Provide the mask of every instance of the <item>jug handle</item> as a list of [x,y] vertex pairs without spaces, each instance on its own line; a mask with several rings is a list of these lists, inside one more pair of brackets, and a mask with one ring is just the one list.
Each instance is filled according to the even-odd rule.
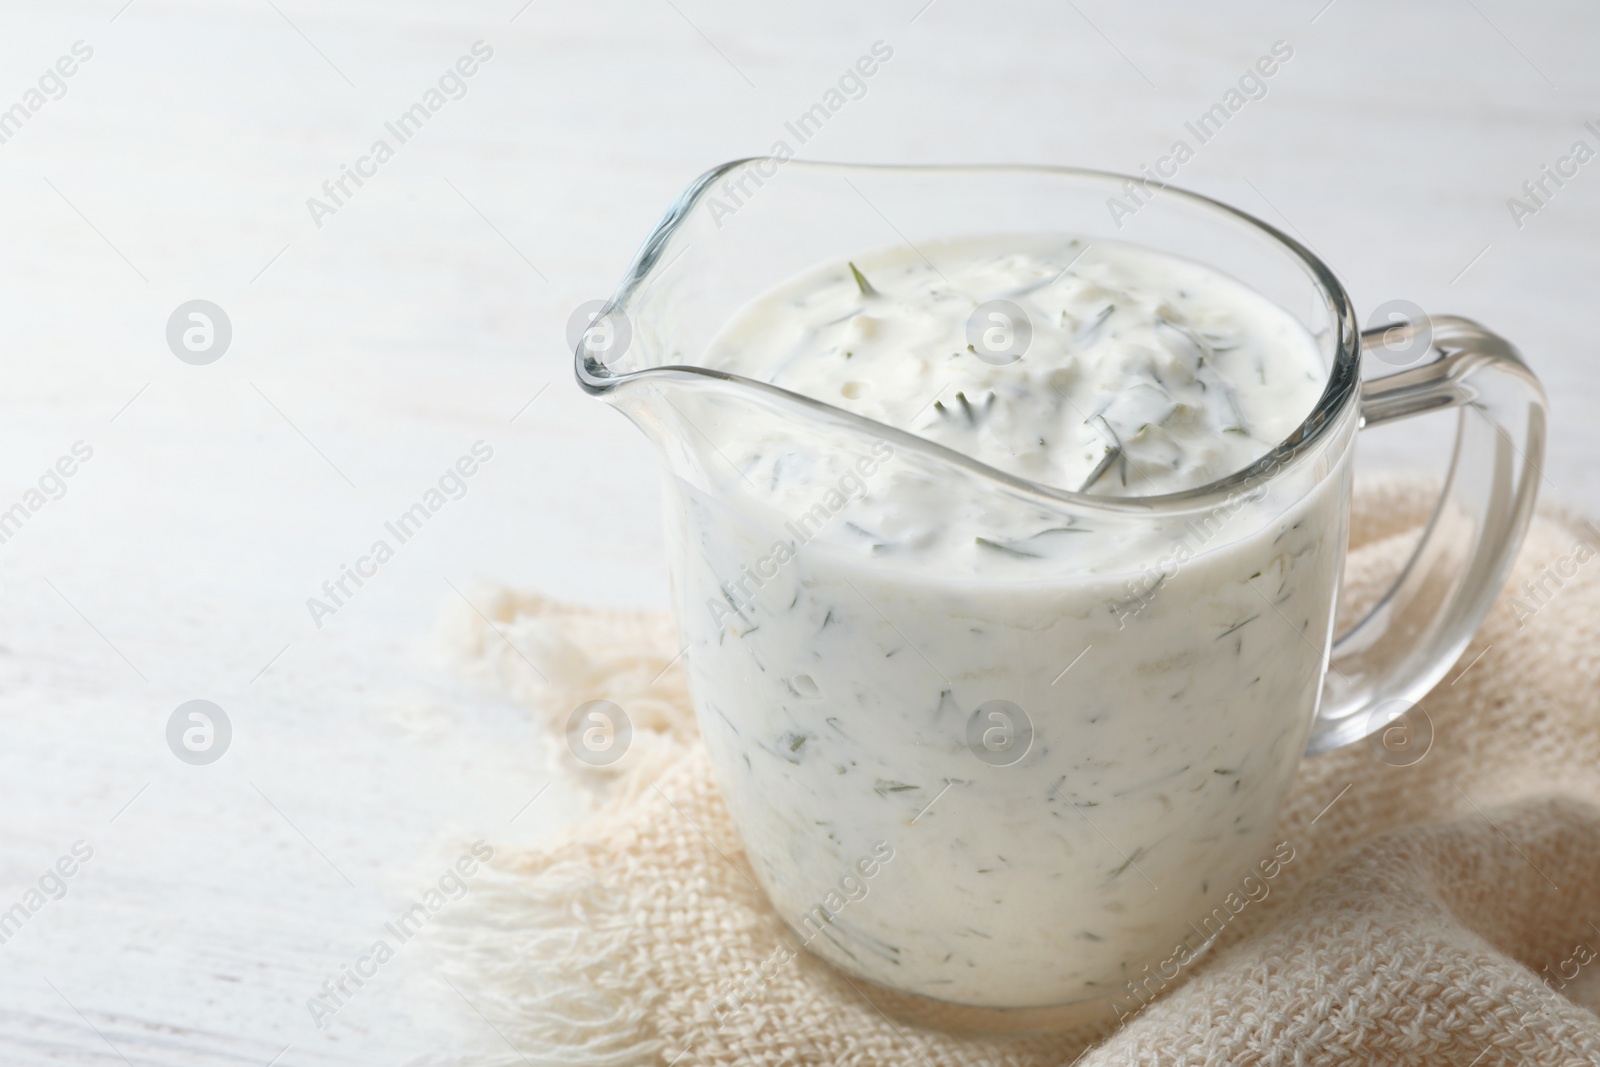
[[1441,681],[1466,649],[1506,579],[1534,510],[1545,447],[1546,400],[1542,386],[1511,344],[1468,319],[1435,315],[1362,333],[1363,350],[1421,342],[1442,355],[1431,363],[1363,382],[1360,400],[1361,429],[1449,407],[1460,409],[1452,460],[1439,501],[1415,551],[1392,586],[1367,615],[1334,641],[1319,710],[1306,751],[1312,755],[1367,737],[1395,721]]

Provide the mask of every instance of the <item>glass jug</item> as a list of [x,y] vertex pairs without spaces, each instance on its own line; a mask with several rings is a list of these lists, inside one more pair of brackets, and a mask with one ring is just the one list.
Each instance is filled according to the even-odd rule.
[[[733,162],[702,175],[669,210],[575,353],[579,385],[617,406],[658,445],[665,463],[673,601],[701,733],[754,874],[799,941],[890,1005],[952,1024],[1016,1028],[1065,1022],[1106,1005],[1122,1015],[1177,979],[1257,887],[1293,859],[1272,830],[1300,759],[1383,729],[1437,683],[1465,648],[1503,582],[1532,512],[1544,442],[1544,394],[1509,344],[1464,319],[1434,317],[1387,328],[1381,340],[1416,351],[1415,366],[1363,383],[1358,318],[1333,272],[1297,242],[1242,212],[1201,196],[1105,172],[1039,167],[866,167],[766,158]],[[701,365],[710,341],[740,306],[808,267],[882,244],[936,247],[944,239],[1011,232],[1133,242],[1228,273],[1294,315],[1316,339],[1328,376],[1319,404],[1297,430],[1251,466],[1204,487],[1159,496],[1107,498],[1034,483],[826,402]],[[1334,608],[1346,543],[1354,439],[1360,428],[1446,407],[1461,409],[1453,462],[1433,520],[1393,589],[1345,635],[1334,635]],[[1043,560],[1025,549],[1031,530],[1074,537],[1072,553]],[[992,550],[980,580],[958,562],[975,545]],[[913,532],[948,552],[899,552]],[[917,516],[916,528],[886,531],[886,515]]]

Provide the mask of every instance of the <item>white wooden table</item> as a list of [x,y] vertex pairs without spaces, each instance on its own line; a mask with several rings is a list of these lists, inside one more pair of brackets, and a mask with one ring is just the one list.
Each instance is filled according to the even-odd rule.
[[[357,3],[352,0],[100,0],[58,5],[7,5],[0,17],[0,111],[19,101],[80,40],[93,52],[0,142],[0,360],[0,512],[18,502],[80,440],[94,453],[1,547],[0,913],[81,840],[94,855],[0,947],[0,1063],[378,1064],[494,1039],[456,994],[403,951],[319,1030],[305,1004],[473,839],[504,848],[541,839],[582,808],[570,789],[548,789],[542,742],[525,711],[432,660],[429,631],[441,607],[480,578],[592,602],[662,603],[665,592],[654,461],[640,435],[572,385],[563,327],[576,304],[607,293],[663,206],[707,165],[763,150],[878,39],[894,58],[803,150],[807,157],[885,161],[1040,161],[1132,170],[1153,161],[1273,43],[1288,41],[1294,57],[1183,171],[1180,182],[1231,201],[1305,238],[1339,271],[1363,308],[1394,297],[1479,318],[1517,340],[1549,385],[1554,416],[1548,482],[1569,503],[1600,506],[1591,332],[1600,244],[1600,162],[1587,164],[1518,228],[1506,202],[1582,138],[1598,149],[1597,15],[1576,1],[1530,9],[1501,0],[1067,4],[828,0],[772,10],[709,0]],[[319,629],[305,606],[479,439],[493,459]],[[494,52],[423,127],[318,221],[306,205],[481,39]],[[168,750],[165,724],[179,703],[200,697],[226,709],[234,738],[221,761],[191,767]],[[202,367],[175,359],[164,334],[174,308],[199,297],[223,307],[234,333],[224,357]],[[1390,462],[1427,456],[1409,435],[1367,447]]]

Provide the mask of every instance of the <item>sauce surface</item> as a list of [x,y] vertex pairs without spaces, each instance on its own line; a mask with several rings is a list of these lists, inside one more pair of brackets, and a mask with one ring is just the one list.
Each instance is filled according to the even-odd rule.
[[744,309],[714,342],[707,365],[765,381],[927,438],[1010,473],[1059,488],[1115,495],[1153,495],[1201,486],[1246,466],[1288,436],[1311,412],[1326,379],[1314,340],[1293,317],[1252,290],[1208,268],[1133,245],[1060,239],[989,239],[928,248],[936,262],[904,248],[817,267]]

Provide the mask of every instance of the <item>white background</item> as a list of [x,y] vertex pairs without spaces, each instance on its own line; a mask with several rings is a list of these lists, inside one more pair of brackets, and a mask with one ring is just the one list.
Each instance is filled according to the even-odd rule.
[[[662,209],[694,175],[724,159],[763,152],[878,39],[895,55],[801,153],[839,160],[1043,162],[1132,170],[1155,160],[1278,39],[1295,54],[1178,178],[1300,236],[1334,266],[1363,310],[1395,297],[1477,318],[1515,340],[1549,386],[1553,415],[1546,492],[1581,507],[1600,505],[1593,354],[1600,162],[1590,163],[1519,229],[1505,202],[1600,120],[1594,9],[1576,2],[1322,0],[1208,4],[828,2],[752,6],[696,0],[498,3],[110,0],[0,8],[0,109],[13,103],[79,39],[95,54],[0,151],[0,510],[81,439],[94,456],[4,547],[0,612],[0,910],[81,838],[95,856],[0,952],[0,1062],[391,1064],[485,1029],[451,990],[403,954],[320,1031],[304,1004],[475,837],[504,849],[539,839],[580,810],[579,797],[558,786],[522,810],[551,778],[529,716],[436,663],[429,634],[441,607],[481,579],[589,602],[659,605],[666,595],[655,466],[641,435],[573,385],[564,330],[574,306],[609,292]],[[336,617],[314,627],[305,603],[480,438],[495,457]],[[479,39],[495,53],[454,100],[319,229],[305,204]],[[209,768],[181,764],[163,738],[172,709],[196,696],[220,703],[234,723],[232,748]],[[232,347],[210,367],[180,363],[164,341],[168,315],[191,298],[215,300],[232,319]],[[1394,463],[1437,452],[1413,426],[1369,452]]]

